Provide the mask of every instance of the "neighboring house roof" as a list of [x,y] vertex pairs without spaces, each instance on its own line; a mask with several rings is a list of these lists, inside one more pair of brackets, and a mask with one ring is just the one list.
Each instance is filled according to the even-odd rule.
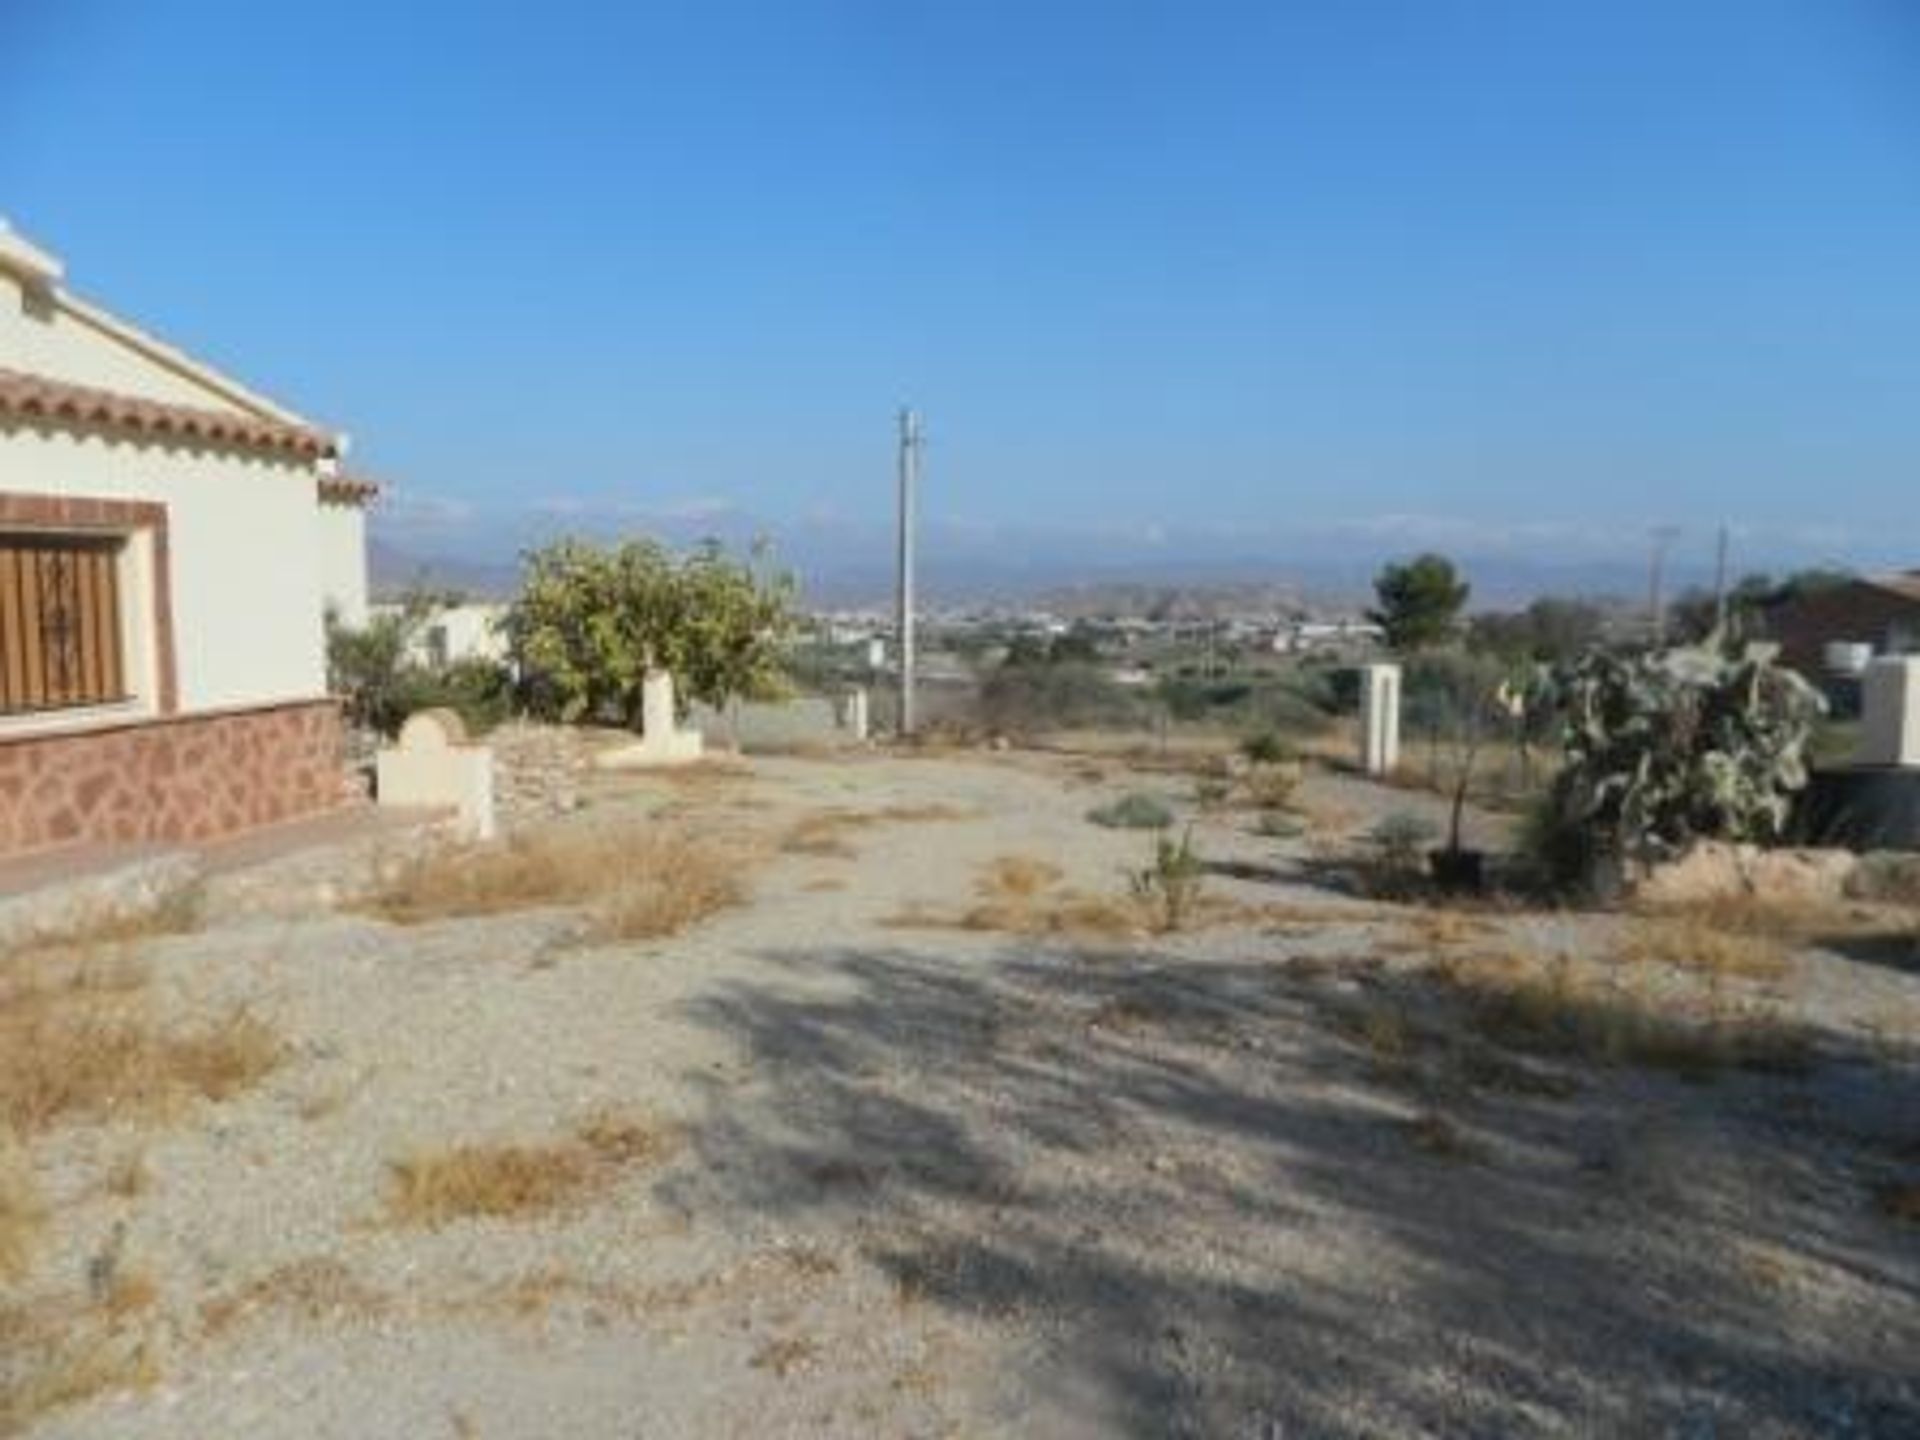
[[1920,603],[1920,570],[1911,570],[1888,575],[1867,577],[1861,582],[1876,589],[1890,592],[1905,599]]
[[364,477],[335,474],[320,477],[318,481],[318,492],[320,500],[325,503],[346,504],[364,504],[376,497],[380,489],[378,483]]
[[254,415],[163,402],[0,368],[0,414],[67,425],[95,425],[161,439],[181,439],[309,458],[332,457],[340,451],[337,438],[312,426]]

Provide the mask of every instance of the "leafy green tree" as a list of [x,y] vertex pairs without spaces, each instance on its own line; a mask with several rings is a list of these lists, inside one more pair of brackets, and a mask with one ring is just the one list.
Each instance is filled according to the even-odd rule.
[[652,668],[672,672],[681,705],[699,701],[721,708],[736,697],[769,697],[784,690],[783,645],[795,626],[792,577],[764,568],[761,546],[745,563],[730,556],[714,541],[683,555],[643,537],[608,547],[577,539],[564,539],[525,555],[522,588],[509,612],[505,627],[532,707],[567,720],[610,718],[633,728],[640,723],[642,682]]
[[1467,626],[1468,649],[1496,656],[1508,662],[1564,663],[1572,660],[1602,639],[1607,624],[1604,610],[1592,602],[1573,598],[1540,596],[1519,612],[1488,612],[1474,616]]
[[406,717],[403,693],[408,647],[419,620],[411,611],[376,615],[363,627],[344,625],[331,606],[325,615],[328,692],[340,700],[345,718],[352,727],[392,736]]
[[1396,651],[1415,651],[1440,645],[1455,635],[1461,610],[1470,596],[1470,585],[1459,576],[1452,562],[1443,556],[1427,552],[1407,562],[1386,564],[1374,581],[1379,607],[1370,612],[1370,618],[1384,629],[1389,646]]

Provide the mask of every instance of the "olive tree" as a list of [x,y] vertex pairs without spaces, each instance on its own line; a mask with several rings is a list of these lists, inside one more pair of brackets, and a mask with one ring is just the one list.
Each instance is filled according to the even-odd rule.
[[794,626],[792,578],[765,566],[766,551],[758,545],[744,562],[711,541],[683,555],[642,537],[607,547],[579,539],[564,539],[525,554],[522,587],[508,614],[506,629],[531,708],[566,720],[611,719],[632,728],[640,724],[642,681],[651,669],[671,672],[681,706],[697,701],[722,708],[735,698],[769,698],[785,690],[781,651]]

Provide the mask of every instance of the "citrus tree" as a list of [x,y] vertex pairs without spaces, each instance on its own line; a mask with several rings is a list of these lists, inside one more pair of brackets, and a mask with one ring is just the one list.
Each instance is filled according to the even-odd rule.
[[508,614],[506,629],[531,709],[567,720],[612,719],[632,728],[640,722],[642,683],[650,669],[672,673],[680,705],[701,701],[719,708],[736,698],[769,698],[785,690],[781,651],[794,626],[792,577],[767,567],[765,547],[757,547],[746,561],[731,556],[715,541],[681,554],[651,539],[639,538],[608,546],[578,539],[561,540],[525,554],[522,587]]

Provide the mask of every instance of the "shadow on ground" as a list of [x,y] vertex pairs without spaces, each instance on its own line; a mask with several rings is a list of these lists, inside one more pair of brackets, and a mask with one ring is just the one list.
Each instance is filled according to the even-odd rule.
[[[1477,1042],[1428,1024],[1420,983],[1293,965],[1010,950],[970,960],[907,948],[793,949],[772,954],[773,979],[717,986],[689,1006],[693,1020],[740,1043],[754,1060],[749,1084],[712,1082],[693,1136],[701,1160],[680,1199],[708,1215],[752,1212],[851,1238],[894,1277],[902,1306],[943,1306],[1005,1326],[1021,1366],[1000,1401],[1009,1433],[1262,1436],[1489,1435],[1920,1436],[1920,1232],[1877,1213],[1870,1198],[1920,1136],[1920,1068],[1912,1055],[1829,1053],[1808,1077],[1737,1074],[1709,1084],[1533,1057],[1472,1064]],[[1397,1039],[1368,1029],[1382,1002],[1406,1018]]]

